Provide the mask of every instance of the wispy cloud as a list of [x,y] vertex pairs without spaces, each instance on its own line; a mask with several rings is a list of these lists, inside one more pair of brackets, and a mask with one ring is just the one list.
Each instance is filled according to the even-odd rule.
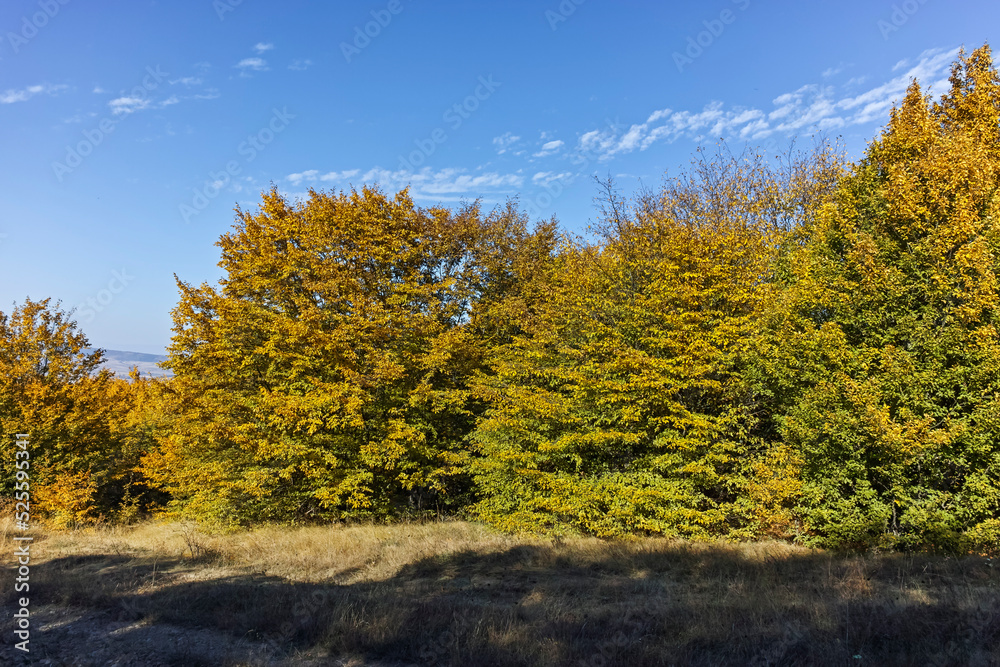
[[183,85],[188,87],[198,85],[199,85],[204,81],[198,77],[182,77],[178,79],[168,81],[170,85]]
[[140,111],[152,109],[160,109],[177,104],[181,101],[179,97],[174,94],[169,97],[158,101],[150,98],[131,96],[124,96],[111,100],[108,104],[111,110],[114,115],[126,115]]
[[311,60],[307,59],[296,59],[287,68],[291,70],[302,71],[307,69],[313,64]]
[[831,67],[823,71],[822,76],[825,78],[829,78],[834,76],[842,72],[846,67],[845,63],[841,63],[834,67]]
[[273,43],[267,43],[259,42],[254,47],[254,51],[259,54],[261,54],[267,51],[274,49]]
[[303,183],[326,182],[339,182],[348,180],[360,174],[360,169],[354,169],[340,172],[332,171],[321,175],[318,170],[310,170],[299,173],[292,173],[285,178],[297,186]]
[[508,131],[501,135],[493,138],[492,142],[496,148],[498,154],[503,154],[509,151],[513,145],[517,143],[522,138]]
[[252,57],[241,60],[235,67],[241,70],[241,76],[249,76],[249,71],[264,71],[268,70],[266,61],[258,57]]
[[564,145],[564,141],[560,140],[552,140],[554,141],[549,141],[542,145],[541,150],[533,154],[534,157],[544,157],[552,154],[556,152]]
[[123,96],[110,101],[109,105],[114,115],[124,115],[129,114],[149,108],[152,102],[147,98]]
[[840,109],[853,112],[848,118],[848,124],[859,124],[886,117],[894,102],[900,101],[911,81],[917,79],[926,93],[930,89],[939,95],[948,89],[951,64],[957,56],[958,48],[947,51],[936,50],[923,53],[919,62],[911,67],[904,73],[883,84],[856,96],[843,98],[836,103]]
[[545,171],[547,172],[537,172],[532,178],[532,182],[537,185],[546,186],[555,181],[571,180],[574,178],[574,174],[570,172],[557,173]]
[[19,89],[8,89],[0,94],[0,104],[11,104],[20,102],[24,102],[40,94],[56,95],[63,91],[67,90],[69,86],[63,85],[38,84]]
[[388,190],[394,191],[410,185],[414,197],[435,198],[450,195],[464,195],[477,196],[488,193],[492,194],[510,192],[522,185],[524,180],[520,174],[503,174],[495,172],[473,174],[464,169],[448,168],[436,171],[426,167],[418,171],[402,170],[391,171],[377,166],[364,173],[357,169],[339,172],[334,171],[322,174],[316,169],[291,174],[285,178],[295,186],[312,183],[325,183],[346,185],[350,182],[377,184]]
[[[583,133],[578,140],[578,149],[608,160],[615,155],[645,150],[659,141],[672,142],[682,137],[699,140],[707,136],[757,140],[776,134],[791,134],[806,130],[822,131],[867,123],[886,118],[893,104],[901,100],[910,82],[915,78],[920,81],[924,89],[940,93],[947,89],[947,75],[958,50],[936,50],[923,52],[915,65],[897,64],[893,71],[908,67],[905,72],[880,85],[859,94],[839,93],[834,85],[806,84],[794,91],[780,95],[773,100],[771,109],[736,107],[728,108],[720,101],[711,102],[699,111],[663,109],[652,112],[644,122],[633,124],[626,129],[593,130]],[[865,80],[856,77],[840,88],[855,88]],[[841,70],[833,68],[823,73],[825,78]]]

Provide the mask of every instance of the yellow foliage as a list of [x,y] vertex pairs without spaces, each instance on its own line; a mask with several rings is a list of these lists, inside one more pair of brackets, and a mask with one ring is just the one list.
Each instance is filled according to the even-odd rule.
[[63,473],[49,483],[37,484],[32,487],[32,492],[35,502],[33,506],[36,511],[48,519],[50,525],[56,528],[65,528],[93,522],[97,517],[94,496],[98,486],[88,470],[77,473]]

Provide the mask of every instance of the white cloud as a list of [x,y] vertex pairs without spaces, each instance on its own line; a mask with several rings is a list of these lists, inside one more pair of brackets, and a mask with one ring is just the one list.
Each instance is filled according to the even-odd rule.
[[633,125],[629,130],[621,139],[619,143],[622,151],[630,152],[639,146],[647,125],[643,124],[641,125]]
[[149,108],[150,104],[150,100],[146,98],[124,96],[112,100],[108,103],[111,108],[113,114],[118,115],[128,114]]
[[654,111],[647,119],[646,123],[651,123],[655,122],[660,119],[666,117],[671,113],[671,109],[665,108],[666,109]]
[[836,103],[831,100],[833,88],[809,84],[802,87],[793,93],[787,93],[775,99],[774,104],[779,106],[767,115],[767,120],[772,121],[780,121],[774,130],[781,132],[789,132],[815,125],[820,129],[842,126],[843,121],[833,121],[830,117],[835,115],[837,111]]
[[547,172],[537,172],[532,178],[532,182],[537,185],[547,186],[549,184],[554,181],[567,180],[571,180],[574,178],[574,174],[570,172],[557,173],[545,171]]
[[260,42],[253,47],[256,53],[261,54],[267,51],[274,49],[273,43],[266,43]]
[[321,181],[346,185],[348,180],[360,176],[355,180],[359,183],[377,184],[389,191],[397,191],[410,185],[413,197],[447,199],[449,195],[470,195],[474,197],[488,191],[504,193],[523,185],[523,177],[518,174],[502,174],[494,172],[471,174],[464,169],[448,168],[435,171],[428,166],[418,171],[402,170],[391,171],[380,167],[374,167],[363,174],[357,169],[339,172],[331,172],[321,175],[317,169],[288,175],[286,179],[296,186],[306,183]]
[[0,104],[9,104],[27,101],[31,98],[39,94],[44,94],[55,95],[69,88],[65,85],[37,84],[21,89],[8,89],[0,94]]
[[92,93],[97,94],[103,94],[107,92],[102,88],[99,86],[95,86],[92,91]]
[[301,71],[307,69],[313,64],[311,60],[307,59],[295,59],[287,68],[291,70]]
[[264,71],[268,70],[266,61],[261,58],[255,57],[242,59],[235,67],[241,69],[241,76],[249,76],[249,71]]
[[[843,110],[853,110],[853,115],[847,121],[849,125],[869,122],[882,118],[886,118],[893,104],[900,102],[912,79],[918,79],[925,93],[931,90],[938,94],[944,93],[948,85],[947,76],[950,71],[950,65],[957,55],[958,49],[947,51],[933,50],[922,53],[919,62],[904,73],[879,86],[856,96],[843,98],[836,105]],[[899,64],[893,70],[899,69]]]
[[251,58],[246,58],[240,61],[237,65],[237,67],[244,68],[248,68],[256,70],[263,70],[266,66],[266,61],[260,58],[255,57]]
[[346,170],[339,172],[329,172],[319,177],[321,181],[333,181],[346,180],[355,177],[360,173],[360,169],[353,169],[351,170]]
[[169,81],[170,85],[178,85],[191,86],[198,85],[202,83],[202,79],[197,77],[184,77]]
[[114,115],[126,115],[140,111],[150,109],[160,109],[177,104],[181,101],[177,96],[173,95],[165,99],[157,102],[149,98],[138,97],[134,96],[124,96],[111,100],[108,104],[111,110]]
[[[606,160],[618,154],[645,150],[659,141],[672,142],[682,137],[700,141],[707,137],[737,137],[744,140],[758,140],[776,133],[791,134],[812,129],[821,131],[887,120],[890,108],[901,101],[911,80],[919,80],[924,91],[940,94],[947,90],[950,66],[957,54],[957,48],[947,51],[938,49],[923,52],[915,65],[909,66],[908,61],[901,61],[892,70],[910,67],[905,72],[880,85],[856,95],[848,95],[831,85],[807,84],[775,98],[770,110],[740,107],[727,108],[717,100],[696,112],[665,109],[653,111],[643,123],[633,124],[628,127],[588,131],[579,136],[577,148],[581,152],[595,154],[598,159]],[[858,88],[866,79],[860,77],[849,80],[840,90]],[[843,70],[841,64],[822,73],[825,78]]]
[[297,186],[305,182],[332,182],[345,181],[354,177],[360,173],[360,169],[354,169],[340,172],[333,171],[321,175],[318,170],[308,170],[303,172],[290,174],[285,178]]
[[493,138],[492,142],[496,147],[498,154],[503,154],[509,150],[513,144],[517,143],[522,138],[508,131],[502,135]]
[[290,174],[285,179],[297,186],[304,181],[314,181],[318,174],[318,170],[308,170],[306,171]]
[[467,193],[471,193],[485,189],[499,189],[519,187],[523,184],[523,177],[516,174],[501,174],[492,172],[475,175],[468,174],[462,169],[447,168],[436,172],[427,167],[415,173],[403,170],[393,172],[377,168],[370,170],[361,178],[362,182],[377,182],[392,190],[408,184],[412,185],[418,192],[429,195]]
[[[543,144],[540,151],[533,154],[534,157],[544,157],[552,154],[559,150],[564,145],[564,141],[560,140],[552,140]],[[545,136],[543,132],[543,139]]]

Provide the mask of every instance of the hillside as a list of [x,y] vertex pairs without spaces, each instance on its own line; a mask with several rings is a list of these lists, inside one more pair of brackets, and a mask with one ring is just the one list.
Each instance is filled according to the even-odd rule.
[[112,350],[105,349],[104,353],[105,361],[102,366],[120,376],[127,376],[133,367],[137,367],[143,376],[164,377],[172,377],[172,372],[159,367],[158,363],[164,361],[167,357],[163,355],[146,354],[128,351]]

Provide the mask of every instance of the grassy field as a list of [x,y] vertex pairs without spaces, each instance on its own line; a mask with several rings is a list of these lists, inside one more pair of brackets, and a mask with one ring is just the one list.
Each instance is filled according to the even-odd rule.
[[65,532],[35,531],[30,573],[31,653],[26,658],[12,647],[15,604],[12,526],[3,525],[2,663],[47,665],[935,665],[1000,665],[1000,568],[986,558],[891,554],[841,555],[773,542],[715,546],[660,538],[617,543],[590,539],[553,540],[504,536],[468,522],[386,526],[269,528],[223,536],[206,535],[191,525],[163,523]]

